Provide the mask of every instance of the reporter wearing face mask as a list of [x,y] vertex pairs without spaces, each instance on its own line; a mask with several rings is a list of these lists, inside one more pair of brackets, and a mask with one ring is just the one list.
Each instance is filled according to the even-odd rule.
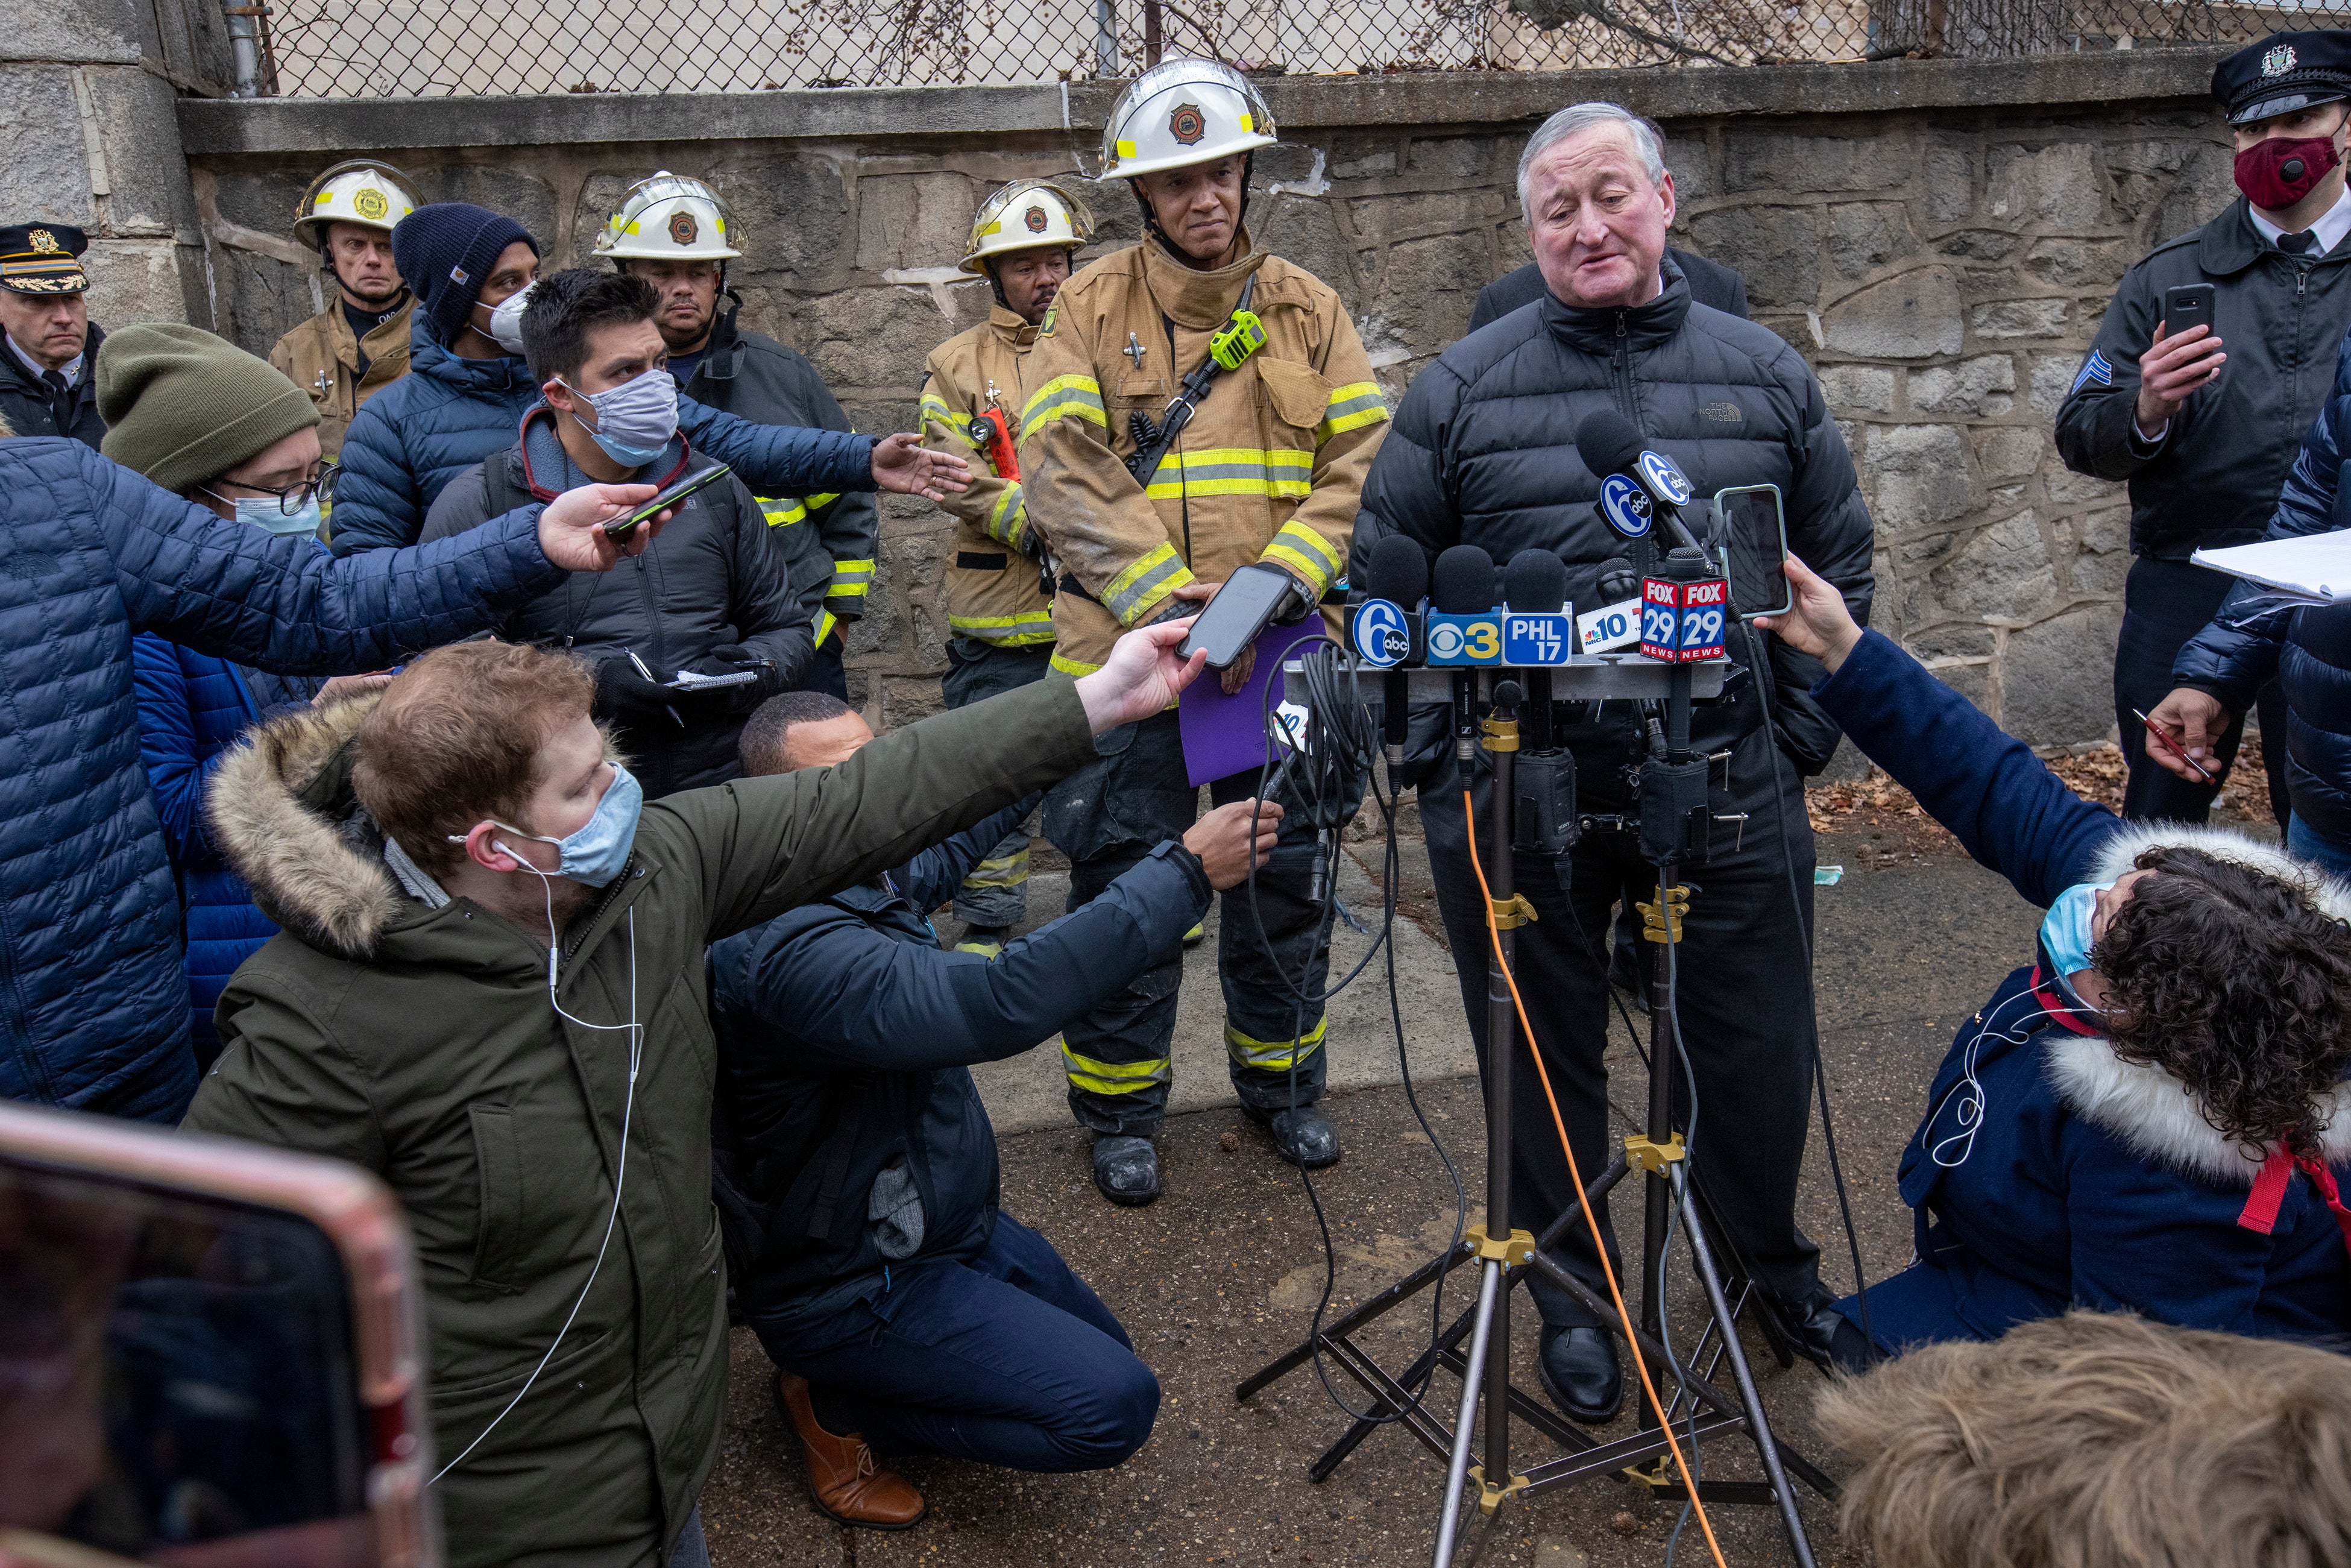
[[[206,332],[192,328],[140,325],[110,337],[96,367],[98,403],[110,418],[104,455],[219,517],[221,528],[317,537],[334,470],[322,459],[316,405],[281,372]],[[195,651],[147,632],[131,642],[141,753],[180,894],[192,1043],[201,1070],[219,1050],[211,1013],[227,977],[278,928],[254,907],[249,891],[211,843],[202,814],[203,792],[222,757],[253,722],[290,707],[342,700],[380,685],[383,676],[348,674],[329,679],[276,674]]]
[[[2172,686],[2173,660],[2219,608],[2230,580],[2189,564],[2194,549],[2245,544],[2262,538],[2300,447],[2327,396],[2337,350],[2351,321],[2351,214],[2344,164],[2351,130],[2351,34],[2313,31],[2274,34],[2230,56],[2215,68],[2211,90],[2230,126],[2240,198],[2208,224],[2159,246],[2125,276],[2056,418],[2055,441],[2064,462],[2077,473],[2129,485],[2131,555],[2113,683],[2119,737],[2130,768],[2123,813],[2127,819],[2202,823],[2219,788],[2199,777],[2177,777],[2150,754],[2138,713],[2154,714]],[[2284,704],[2273,685],[2258,699],[2271,796],[2281,827],[2287,823]],[[2166,326],[2165,290],[2202,283],[2216,290],[2211,326]],[[2232,761],[2243,727],[2231,727],[2202,762],[2217,779]]]
[[2010,974],[1959,1030],[1927,1092],[1927,1115],[1900,1159],[1900,1193],[1915,1213],[1915,1262],[1842,1303],[1835,1357],[1848,1370],[1925,1342],[1997,1339],[2015,1324],[2083,1307],[2235,1334],[2315,1339],[2351,1332],[2351,889],[2273,846],[2228,831],[2167,823],[2126,824],[2074,796],[2038,758],[1884,635],[1859,630],[1834,589],[1792,560],[1795,610],[1763,623],[1830,672],[1811,694],[1853,740],[1985,864],[2045,912],[2031,961]]

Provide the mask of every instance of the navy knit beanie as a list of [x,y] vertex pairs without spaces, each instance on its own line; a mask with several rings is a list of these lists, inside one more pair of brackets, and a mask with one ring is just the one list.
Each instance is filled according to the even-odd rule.
[[416,208],[393,226],[392,243],[396,267],[444,345],[453,342],[466,324],[467,316],[500,253],[518,240],[538,252],[537,242],[528,231],[508,217],[468,203],[440,203]]

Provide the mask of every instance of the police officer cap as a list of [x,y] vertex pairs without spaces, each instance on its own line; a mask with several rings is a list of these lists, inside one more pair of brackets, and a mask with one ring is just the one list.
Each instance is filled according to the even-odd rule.
[[89,287],[89,278],[79,259],[88,247],[88,239],[81,228],[56,222],[0,226],[0,287],[20,294],[43,295],[81,293]]
[[2231,125],[2241,125],[2290,113],[2315,104],[2351,99],[2351,33],[2337,31],[2299,31],[2274,34],[2230,56],[2215,68],[2211,93],[2224,107]]

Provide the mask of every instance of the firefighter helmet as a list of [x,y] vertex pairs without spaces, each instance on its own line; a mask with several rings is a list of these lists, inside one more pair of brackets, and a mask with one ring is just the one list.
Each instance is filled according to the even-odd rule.
[[744,254],[735,246],[738,228],[732,208],[714,189],[698,180],[661,171],[630,187],[623,202],[594,241],[593,254],[613,259],[698,260],[726,261]]
[[388,232],[423,202],[414,184],[403,172],[386,162],[371,159],[358,159],[338,163],[316,177],[306,193],[292,225],[297,237],[324,249],[328,225],[340,221]]
[[1006,184],[985,200],[974,220],[959,270],[975,275],[985,273],[987,257],[1048,246],[1060,246],[1073,255],[1090,242],[1095,230],[1092,216],[1081,199],[1054,181],[1023,178]]
[[1236,69],[1217,62],[1194,58],[1168,59],[1140,76],[1122,92],[1105,124],[1101,180],[1107,181],[1208,162],[1271,144],[1278,139],[1274,120],[1257,89]]

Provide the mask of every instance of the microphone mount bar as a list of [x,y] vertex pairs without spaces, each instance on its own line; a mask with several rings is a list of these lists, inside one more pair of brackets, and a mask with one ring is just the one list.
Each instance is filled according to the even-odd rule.
[[[1565,663],[1525,667],[1497,664],[1412,666],[1401,672],[1408,677],[1407,701],[1414,706],[1445,706],[1453,701],[1453,677],[1462,671],[1520,679],[1539,672],[1551,677],[1551,694],[1553,701],[1663,700],[1670,696],[1672,677],[1678,671],[1690,676],[1689,695],[1699,700],[1719,696],[1732,666],[1728,659],[1711,659],[1677,665],[1653,660],[1629,650],[1620,653],[1572,655]],[[1285,698],[1303,704],[1307,698],[1301,661],[1290,659],[1283,665]],[[1368,665],[1350,652],[1346,656],[1358,676],[1368,683],[1399,673],[1395,669]]]

